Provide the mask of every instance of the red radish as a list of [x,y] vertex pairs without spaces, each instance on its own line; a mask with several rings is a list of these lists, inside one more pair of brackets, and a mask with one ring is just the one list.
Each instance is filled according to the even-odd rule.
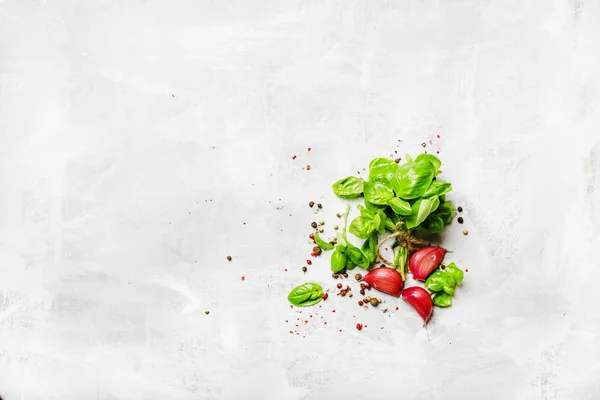
[[402,293],[402,298],[413,307],[422,318],[424,322],[424,325],[426,325],[432,314],[433,310],[433,304],[429,293],[424,289],[420,287],[412,287],[405,289]]
[[412,254],[409,261],[409,268],[416,280],[425,281],[430,274],[439,266],[445,255],[446,249],[435,246],[429,246],[420,249]]
[[364,276],[361,281],[364,281],[377,290],[396,297],[400,296],[404,282],[400,273],[396,269],[385,267],[381,267],[373,270]]

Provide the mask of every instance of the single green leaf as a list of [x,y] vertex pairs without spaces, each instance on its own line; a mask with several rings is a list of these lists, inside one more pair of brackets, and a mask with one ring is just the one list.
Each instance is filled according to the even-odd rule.
[[425,282],[424,286],[429,290],[433,292],[437,292],[442,291],[444,286],[446,282],[446,277],[444,273],[440,271],[435,271],[429,276]]
[[464,272],[453,262],[452,262],[445,267],[444,272],[453,278],[458,285],[462,284],[462,282],[464,278]]
[[338,245],[332,254],[331,259],[331,270],[335,273],[342,271],[346,266],[347,261],[347,257],[345,252],[345,248]]
[[416,157],[415,162],[421,161],[425,160],[431,162],[435,169],[435,171],[434,176],[435,176],[442,172],[439,170],[442,164],[438,157],[435,156],[430,154],[420,154],[420,155]]
[[445,201],[437,208],[433,214],[439,217],[443,220],[444,224],[449,224],[452,220],[453,216],[454,216],[456,211],[454,205],[451,201]]
[[349,232],[358,237],[362,239],[366,239],[375,229],[375,225],[372,218],[367,217],[362,215],[355,218],[351,223],[349,228]]
[[366,210],[374,215],[374,213],[375,213],[381,210],[383,210],[387,207],[384,205],[379,205],[371,203],[367,200],[365,199],[364,203],[366,207]]
[[395,213],[400,215],[407,216],[411,214],[412,210],[410,203],[401,199],[397,197],[393,197],[388,203],[391,208]]
[[442,292],[438,293],[436,293],[432,300],[434,305],[438,306],[439,307],[448,307],[452,305],[452,296],[446,293]]
[[376,250],[378,243],[378,237],[377,233],[373,233],[366,239],[361,248],[362,252],[363,252],[369,261],[370,263],[374,261],[376,257]]
[[369,181],[364,183],[364,192],[365,200],[373,204],[380,205],[387,205],[390,200],[394,197],[394,193],[390,182],[385,178],[381,177],[374,181]]
[[395,192],[397,197],[407,200],[419,198],[429,188],[435,173],[435,167],[429,160],[420,160],[400,165],[391,181],[393,189]]
[[375,229],[379,232],[385,232],[386,227],[387,217],[384,211],[382,210],[378,212],[374,218]]
[[453,277],[447,274],[445,274],[445,283],[443,287],[443,291],[452,296],[454,295],[454,289],[456,285],[456,282]]
[[414,203],[412,207],[412,211],[411,215],[406,218],[406,228],[411,229],[421,224],[439,205],[439,201],[438,197],[431,197],[433,198],[421,199]]
[[352,199],[360,197],[363,193],[364,185],[364,181],[356,177],[351,176],[335,182],[332,186],[334,193],[339,197],[343,199]]
[[369,180],[372,180],[373,178],[382,176],[389,179],[393,176],[398,168],[398,164],[395,163],[392,159],[386,158],[375,158],[370,162],[369,167]]
[[424,198],[435,196],[440,196],[452,190],[452,186],[450,183],[439,180],[434,180],[431,184],[427,191],[421,196]]
[[349,243],[347,251],[348,258],[355,264],[365,269],[368,269],[370,265],[370,262],[365,254],[358,248],[350,244]]
[[302,285],[296,287],[289,293],[288,297],[288,301],[293,305],[302,307],[316,304],[322,300],[323,290],[319,284],[309,282]]
[[443,231],[444,227],[444,221],[438,216],[434,214],[430,214],[418,227],[418,230],[433,233],[438,233]]
[[333,250],[334,248],[334,246],[320,238],[320,237],[316,231],[313,235],[316,243],[322,250],[326,251]]

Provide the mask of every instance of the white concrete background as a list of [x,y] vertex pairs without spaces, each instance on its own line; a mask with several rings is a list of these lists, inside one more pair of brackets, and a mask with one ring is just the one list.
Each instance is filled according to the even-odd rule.
[[[598,297],[599,202],[600,125],[600,2],[590,0],[370,1],[214,0],[159,1],[1,0],[0,5],[0,392],[5,399],[462,399],[600,399],[600,359]],[[467,238],[455,222],[440,242],[455,252],[448,257],[470,271],[450,310],[437,310],[426,331],[415,312],[400,300],[385,297],[390,312],[360,310],[355,299],[332,298],[300,315],[285,302],[289,288],[312,279],[333,290],[327,255],[315,261],[304,277],[300,270],[311,248],[307,238],[312,220],[325,219],[328,236],[344,204],[330,193],[330,183],[364,168],[373,156],[421,151],[420,142],[432,140],[427,150],[440,152],[446,178],[455,184],[451,198],[463,206]],[[317,216],[306,204],[318,200],[325,206]],[[368,325],[362,332],[353,329],[357,321]]]

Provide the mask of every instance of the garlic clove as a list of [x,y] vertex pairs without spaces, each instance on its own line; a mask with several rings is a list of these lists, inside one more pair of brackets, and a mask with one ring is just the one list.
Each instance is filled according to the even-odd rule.
[[409,304],[413,307],[422,318],[424,322],[424,325],[426,325],[430,318],[432,314],[433,310],[433,303],[431,299],[430,294],[424,289],[420,287],[411,287],[406,289],[402,293],[402,298]]
[[446,249],[436,246],[428,246],[418,250],[412,254],[409,260],[409,267],[415,279],[422,281],[426,280],[429,275],[439,266],[443,259],[446,252]]
[[379,267],[366,274],[362,279],[362,281],[366,282],[375,289],[387,294],[397,297],[401,294],[404,282],[400,273],[396,269],[385,267]]

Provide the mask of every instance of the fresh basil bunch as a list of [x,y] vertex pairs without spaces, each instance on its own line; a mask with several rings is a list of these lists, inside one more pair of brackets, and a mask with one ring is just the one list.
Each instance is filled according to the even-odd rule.
[[[358,265],[367,270],[375,259],[379,234],[397,231],[398,223],[403,222],[403,229],[435,233],[442,232],[445,225],[449,224],[455,214],[455,208],[452,202],[447,200],[445,195],[452,190],[452,184],[436,178],[441,172],[441,162],[438,157],[428,154],[421,154],[413,160],[408,155],[405,163],[399,164],[388,158],[374,158],[369,165],[369,173],[367,181],[351,176],[335,182],[332,187],[335,194],[342,199],[355,199],[364,196],[364,206],[358,205],[360,215],[353,219],[349,227],[349,232],[365,241],[360,249],[350,244],[346,239],[347,211],[345,217],[344,228],[332,256],[331,266],[334,272],[353,268]],[[395,263],[397,268],[404,270],[408,253],[405,249],[399,249]],[[330,244],[322,246],[316,242],[324,250],[331,250]]]

